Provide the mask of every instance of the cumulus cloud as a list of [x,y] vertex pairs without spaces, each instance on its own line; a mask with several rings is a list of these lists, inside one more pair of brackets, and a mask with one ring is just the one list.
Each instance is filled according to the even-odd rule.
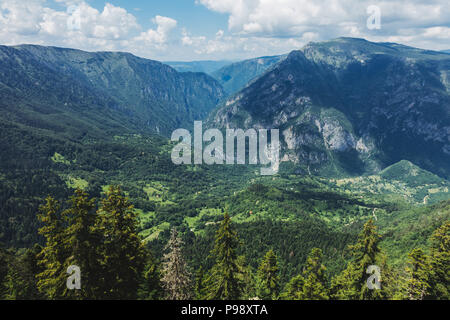
[[[319,39],[328,39],[340,36],[346,36],[363,37],[375,40],[386,38],[395,38],[404,40],[409,45],[432,44],[433,49],[440,49],[449,45],[439,40],[445,39],[450,40],[447,30],[450,25],[450,6],[447,0],[410,1],[394,0],[384,1],[362,0],[349,0],[345,1],[331,0],[318,1],[306,0],[196,0],[201,4],[213,11],[228,14],[228,30],[238,36],[257,36],[279,38],[294,38],[298,39],[308,33]],[[366,10],[371,4],[379,7],[381,11],[382,24],[381,29],[375,31],[367,29],[366,22],[368,17]]]
[[101,13],[84,3],[79,6],[81,22],[80,23],[82,32],[88,37],[104,39],[123,39],[127,37],[132,30],[139,28],[138,24],[135,17],[124,9],[107,3]]
[[205,36],[193,36],[184,28],[183,28],[181,41],[184,46],[192,46],[197,47],[204,46],[204,45],[207,40]]
[[167,42],[169,37],[170,32],[177,26],[177,21],[168,17],[158,16],[153,19],[153,23],[157,25],[156,30],[152,29],[147,30],[146,32],[142,32],[139,36],[134,39],[135,41],[144,42],[147,44],[154,45],[158,47],[164,46]]
[[[154,26],[143,28],[135,16],[124,8],[107,3],[101,8],[95,8],[87,3],[87,0],[52,0],[59,5],[50,7],[49,0],[0,0],[0,43],[10,45],[25,43],[71,47],[87,50],[113,50],[128,51],[141,56],[162,60],[175,59],[239,59],[265,55],[282,54],[301,47],[311,41],[325,40],[343,36],[360,37],[375,41],[397,42],[408,45],[430,49],[449,49],[450,37],[450,7],[447,0],[408,0],[263,0],[190,0],[211,10],[228,16],[228,29],[218,29],[214,32],[192,34],[186,27],[170,17],[156,15],[152,20]],[[381,11],[381,29],[369,29],[366,24],[368,17],[367,8],[371,5],[377,5]]]
[[25,43],[71,47],[87,50],[118,50],[129,51],[149,57],[154,53],[151,49],[163,49],[169,38],[169,34],[176,27],[177,22],[169,17],[157,16],[153,19],[156,28],[143,31],[135,16],[123,8],[106,3],[102,10],[98,10],[82,0],[55,0],[64,6],[59,10],[47,7],[45,0],[0,0],[0,44],[15,45]]
[[[77,7],[70,7],[72,10],[58,11],[44,6],[45,2],[40,0],[30,0],[26,1],[14,0],[1,0],[0,23],[3,39],[7,40],[9,34],[27,36],[39,36],[43,38],[47,36],[65,38],[68,40],[76,35],[91,38],[106,39],[121,39],[125,37],[134,29],[139,27],[135,17],[122,8],[113,6],[107,3],[101,12],[84,2],[76,2],[71,1],[72,6],[77,3]],[[12,42],[16,39],[10,39]]]
[[12,0],[8,1],[0,1],[0,24],[2,33],[7,33],[21,35],[36,35],[41,29],[41,24],[43,20],[42,11],[42,1],[32,1],[28,2],[17,0]]

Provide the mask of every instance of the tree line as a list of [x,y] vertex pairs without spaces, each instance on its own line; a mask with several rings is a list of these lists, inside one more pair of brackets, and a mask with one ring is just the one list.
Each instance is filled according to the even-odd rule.
[[[40,207],[38,218],[42,225],[38,233],[45,238],[45,243],[19,252],[0,248],[0,298],[5,299],[158,299],[181,300],[191,299],[232,300],[242,299],[285,300],[317,300],[338,299],[353,300],[408,299],[414,300],[450,298],[450,220],[433,232],[428,250],[414,249],[409,253],[408,267],[404,270],[396,270],[390,267],[380,244],[381,239],[373,220],[369,220],[364,226],[354,244],[348,247],[351,257],[343,271],[331,278],[323,262],[323,251],[318,248],[313,248],[307,258],[302,271],[293,277],[283,287],[280,277],[280,263],[276,252],[272,249],[268,250],[255,269],[247,262],[246,257],[238,254],[238,250],[243,244],[229,214],[225,212],[215,234],[214,246],[208,256],[214,263],[207,271],[202,267],[192,270],[185,255],[186,249],[181,234],[173,227],[161,261],[157,261],[138,234],[138,218],[129,200],[118,186],[112,186],[99,202],[80,189],[72,196],[66,209],[52,197],[47,198],[45,204]],[[81,289],[74,290],[67,287],[68,271],[69,266],[78,266],[81,272]],[[370,272],[372,265],[379,269],[379,274]]]

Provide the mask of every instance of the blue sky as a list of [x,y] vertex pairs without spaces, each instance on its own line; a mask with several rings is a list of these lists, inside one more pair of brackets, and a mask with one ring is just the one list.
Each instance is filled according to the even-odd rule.
[[417,47],[436,50],[450,49],[450,6],[448,0],[410,1],[400,0],[253,0],[168,0],[132,1],[116,0],[0,0],[0,44],[9,45],[28,43],[76,48],[91,51],[127,51],[143,57],[164,61],[173,60],[234,60],[269,55],[282,54],[300,48],[311,41],[321,41],[343,36],[358,37],[373,41],[396,42]]
[[[132,14],[136,16],[144,28],[149,28],[153,27],[152,19],[157,15],[165,16],[175,19],[180,25],[184,26],[194,33],[203,34],[212,36],[220,29],[226,30],[228,17],[227,15],[208,10],[205,6],[198,4],[193,0],[149,0],[145,1],[129,0],[113,0],[107,2],[117,6],[127,8]],[[106,1],[99,0],[94,1],[88,1],[91,5],[99,10],[102,10]]]

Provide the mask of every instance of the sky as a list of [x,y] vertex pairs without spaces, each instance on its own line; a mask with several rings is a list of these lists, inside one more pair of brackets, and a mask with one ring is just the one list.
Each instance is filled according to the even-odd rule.
[[74,48],[90,51],[126,51],[141,57],[163,61],[223,60],[237,60],[262,56],[282,54],[301,48],[309,42],[323,41],[343,36],[360,38],[380,42],[395,42],[425,49],[438,50],[450,49],[450,0],[417,1],[413,0],[341,0],[147,0],[143,1],[131,0],[0,0],[0,45],[34,44]]

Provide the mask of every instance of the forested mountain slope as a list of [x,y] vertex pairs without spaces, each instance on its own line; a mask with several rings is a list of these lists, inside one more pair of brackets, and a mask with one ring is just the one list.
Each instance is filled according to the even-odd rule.
[[[170,67],[159,62],[140,58],[127,53],[98,52],[93,53],[61,48],[25,45],[16,47],[0,47],[0,86],[2,90],[2,111],[8,108],[9,117],[25,113],[24,106],[34,109],[33,119],[49,117],[49,122],[55,122],[55,114],[70,113],[70,118],[76,118],[82,115],[97,121],[93,126],[99,126],[110,117],[120,121],[124,127],[131,124],[135,127],[168,135],[176,128],[191,125],[193,121],[205,118],[222,97],[224,93],[219,83],[212,78],[202,73],[179,73]],[[95,114],[101,114],[104,120],[96,118]]]
[[409,160],[420,167],[443,177],[450,177],[450,56],[444,53],[417,49],[390,43],[372,43],[362,39],[341,38],[331,41],[309,44],[300,50],[294,52],[222,105],[210,118],[212,127],[263,128],[279,128],[283,142],[283,160],[297,163],[299,171],[334,176],[374,173],[401,160]]

